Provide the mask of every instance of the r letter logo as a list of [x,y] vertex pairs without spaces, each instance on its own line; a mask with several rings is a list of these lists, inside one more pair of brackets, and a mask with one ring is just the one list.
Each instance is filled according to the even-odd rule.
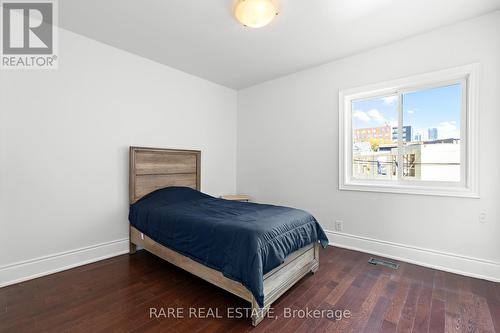
[[57,60],[55,44],[56,40],[55,35],[55,19],[57,18],[54,0],[34,1],[5,0],[1,2],[2,14],[2,56],[1,69],[12,68],[24,69],[35,68],[57,68]]

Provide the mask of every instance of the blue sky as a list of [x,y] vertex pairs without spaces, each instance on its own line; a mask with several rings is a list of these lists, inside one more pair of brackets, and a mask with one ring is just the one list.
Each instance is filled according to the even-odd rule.
[[[424,90],[408,93],[403,95],[403,121],[404,125],[411,125],[413,129],[413,134],[417,133],[421,133],[424,140],[427,139],[427,128],[438,128],[438,138],[447,138],[452,137],[459,138],[460,134],[461,85],[457,84],[448,86]],[[354,128],[360,128],[377,127],[389,123],[394,126],[397,126],[397,96],[389,96],[384,98],[378,98],[361,101],[354,101],[352,105],[353,125]]]

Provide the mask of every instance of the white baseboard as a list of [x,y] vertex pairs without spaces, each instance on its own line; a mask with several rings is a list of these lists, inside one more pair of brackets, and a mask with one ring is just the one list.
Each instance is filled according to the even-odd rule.
[[32,279],[87,264],[119,255],[128,253],[129,249],[129,238],[117,240],[94,245],[54,254],[32,259],[7,265],[0,266],[0,287],[9,285]]
[[466,276],[488,280],[496,282],[500,282],[500,262],[476,258],[423,248],[385,241],[349,234],[326,230],[325,231],[330,241],[330,245],[343,248],[354,250],[423,266]]
[[[384,257],[458,274],[492,281],[500,283],[500,263],[498,262],[427,249],[338,232],[325,230],[331,245]],[[0,267],[0,287],[6,286],[87,264],[123,254],[128,253],[129,249],[129,240],[126,238],[95,245],[15,263]]]

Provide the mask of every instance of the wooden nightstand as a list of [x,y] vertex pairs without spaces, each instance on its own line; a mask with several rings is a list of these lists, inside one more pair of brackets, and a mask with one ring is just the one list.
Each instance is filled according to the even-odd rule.
[[246,195],[222,195],[221,198],[227,200],[238,201],[243,202],[247,202],[251,201],[251,197]]

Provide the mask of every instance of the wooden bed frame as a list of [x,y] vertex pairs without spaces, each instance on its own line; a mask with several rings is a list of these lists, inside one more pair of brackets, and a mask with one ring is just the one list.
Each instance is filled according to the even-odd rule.
[[[137,245],[171,263],[205,280],[250,302],[252,308],[251,312],[252,324],[255,326],[262,321],[272,303],[309,272],[315,273],[319,267],[319,244],[315,243],[305,247],[289,255],[285,262],[271,271],[264,275],[264,308],[260,309],[250,291],[240,283],[225,277],[222,273],[199,263],[160,244],[151,239],[130,225],[130,254],[135,253]],[[186,186],[200,191],[200,170],[201,151],[134,147],[130,147],[129,194],[130,205],[145,195],[157,189],[172,186]]]

